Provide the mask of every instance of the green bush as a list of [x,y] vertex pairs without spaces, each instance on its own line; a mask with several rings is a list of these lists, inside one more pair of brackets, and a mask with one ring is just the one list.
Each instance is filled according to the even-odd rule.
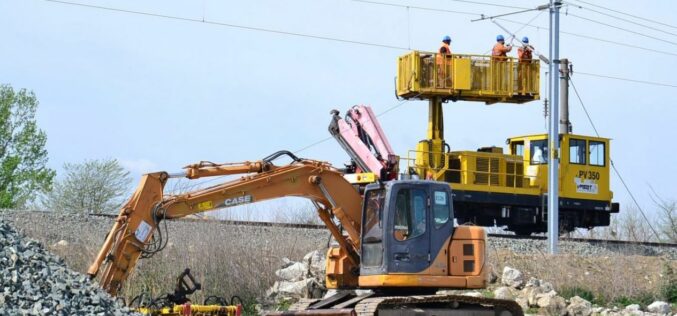
[[663,271],[664,279],[663,277],[664,282],[660,288],[660,296],[665,300],[671,303],[677,303],[677,277],[669,263],[666,262],[663,266]]
[[559,295],[567,299],[569,299],[575,296],[578,296],[586,300],[597,304],[602,303],[603,299],[596,297],[593,292],[587,289],[579,287],[573,286],[575,287],[564,287],[559,291]]
[[626,306],[634,304],[638,304],[641,306],[647,306],[655,300],[655,296],[653,294],[645,292],[631,297],[621,296],[613,300],[612,304],[616,306],[621,305],[625,307]]
[[671,283],[667,282],[661,289],[661,293],[660,293],[663,298],[664,299],[670,303],[677,303],[677,282],[673,282]]

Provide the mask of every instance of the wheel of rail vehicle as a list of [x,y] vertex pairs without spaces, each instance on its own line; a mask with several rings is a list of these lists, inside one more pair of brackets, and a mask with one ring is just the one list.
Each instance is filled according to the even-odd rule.
[[520,236],[527,237],[532,236],[533,232],[534,231],[530,228],[518,227],[520,228],[516,228],[512,229],[515,235]]

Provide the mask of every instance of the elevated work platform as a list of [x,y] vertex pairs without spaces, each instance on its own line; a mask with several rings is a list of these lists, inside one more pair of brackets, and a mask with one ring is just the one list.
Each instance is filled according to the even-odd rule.
[[445,100],[481,101],[489,104],[501,102],[508,103],[523,103],[539,99],[540,66],[538,59],[527,62],[518,62],[516,58],[507,57],[499,59],[481,55],[446,55],[427,52],[414,51],[398,58],[398,71],[396,85],[398,96],[407,99],[428,99],[439,97]]

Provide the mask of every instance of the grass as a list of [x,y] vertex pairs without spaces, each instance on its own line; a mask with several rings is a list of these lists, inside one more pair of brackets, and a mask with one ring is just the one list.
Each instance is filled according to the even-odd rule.
[[[328,231],[316,230],[225,225],[217,222],[168,221],[169,241],[166,249],[152,258],[139,261],[131,276],[124,285],[121,295],[128,301],[143,292],[150,292],[153,297],[172,292],[178,275],[186,268],[190,268],[192,273],[204,289],[191,296],[193,302],[200,303],[208,296],[214,295],[230,299],[234,295],[241,297],[249,305],[253,306],[252,302],[259,302],[276,280],[275,271],[281,267],[283,257],[299,262],[307,252],[327,247]],[[3,216],[12,222],[16,228],[29,237],[41,242],[54,253],[62,257],[72,269],[84,273],[96,254],[112,224],[112,219],[79,216],[51,214],[21,213],[17,212]],[[62,248],[51,246],[62,239],[68,241],[68,247]]]
[[677,279],[671,271],[677,268],[677,261],[662,257],[651,257],[626,254],[621,250],[617,255],[599,256],[578,256],[563,254],[553,256],[544,254],[532,255],[515,254],[501,249],[496,249],[489,245],[488,252],[489,261],[499,275],[504,266],[510,266],[524,272],[526,279],[533,277],[552,283],[559,294],[566,298],[578,296],[601,306],[612,304],[618,305],[639,304],[644,306],[656,300],[663,300],[675,303],[675,298],[677,291]]

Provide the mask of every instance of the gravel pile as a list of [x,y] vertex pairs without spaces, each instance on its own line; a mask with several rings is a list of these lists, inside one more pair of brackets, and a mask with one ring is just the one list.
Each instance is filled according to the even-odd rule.
[[559,294],[550,282],[534,278],[526,279],[521,271],[505,266],[501,278],[501,287],[496,288],[493,293],[493,298],[514,300],[521,306],[525,313],[536,310],[538,315],[558,315],[581,316],[597,315],[622,316],[655,316],[670,315],[672,307],[669,303],[661,301],[655,301],[642,309],[640,305],[633,304],[621,309],[616,307],[608,308],[597,306],[583,298],[576,296],[566,299]]
[[89,281],[87,276],[75,272],[67,268],[62,259],[49,253],[38,243],[32,240],[23,238],[8,224],[0,218],[0,277],[2,284],[0,291],[0,315],[132,315],[129,309],[120,305],[95,283]]
[[[595,244],[591,244],[583,242],[564,241],[560,241],[559,246],[560,252],[566,254],[582,256],[612,256],[620,254],[625,255],[654,256],[665,256],[672,260],[677,260],[677,248],[657,247],[638,245]],[[517,239],[494,237],[488,237],[489,249],[508,250],[517,254],[529,254],[548,253],[547,240],[535,240]]]

